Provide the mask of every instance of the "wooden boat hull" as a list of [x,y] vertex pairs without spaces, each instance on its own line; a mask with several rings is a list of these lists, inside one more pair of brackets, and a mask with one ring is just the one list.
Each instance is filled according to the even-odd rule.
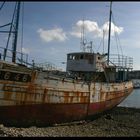
[[[32,64],[28,63],[26,57],[26,62],[23,58],[23,53],[21,53],[21,60],[18,55],[17,48],[18,26],[19,22],[20,8],[20,2],[16,3],[16,4],[12,20],[12,25],[10,29],[6,48],[4,48],[3,52],[0,56],[3,56],[3,60],[0,60],[0,121],[3,122],[12,123],[17,122],[18,125],[25,124],[33,122],[33,125],[39,124],[48,125],[52,124],[68,122],[86,119],[100,113],[110,109],[114,107],[118,104],[124,99],[132,92],[133,86],[131,81],[127,81],[127,72],[131,67],[132,63],[132,59],[127,59],[125,56],[124,58],[117,55],[117,58],[109,59],[109,50],[110,44],[109,42],[108,51],[107,55],[105,54],[95,53],[92,50],[92,42],[90,42],[91,46],[84,42],[84,37],[82,40],[83,47],[84,52],[71,53],[67,54],[67,66],[66,68],[67,74],[59,71],[50,71],[43,68],[43,66],[39,67],[35,65],[34,60]],[[12,41],[12,51],[8,50],[9,39],[11,33],[14,33]],[[110,22],[111,23],[111,9],[112,3],[110,6]],[[111,30],[109,30],[109,38],[108,41],[110,42],[110,37]],[[12,57],[12,62],[6,62],[6,60],[10,60]],[[8,26],[10,24],[6,24],[0,27]],[[120,61],[121,59],[122,66],[120,66]],[[85,51],[89,49],[90,53]],[[111,28],[111,24],[109,25],[109,29]],[[106,60],[106,55],[108,58]]]
[[[35,71],[15,65],[3,64],[0,70],[1,73],[0,78],[0,120],[2,123],[5,122],[9,124],[12,123],[17,122],[18,125],[25,124],[23,125],[31,124],[35,125],[39,124],[44,125],[49,125],[59,123],[70,122],[74,121],[83,120],[110,109],[116,106],[130,94],[133,90],[133,86],[131,81],[116,83],[88,82],[63,78],[59,74],[55,75],[51,75],[46,72]],[[26,73],[26,78],[24,77]]]
[[0,122],[5,124],[8,125],[24,126],[28,126],[32,125],[34,126],[38,125],[41,126],[45,126],[54,124],[65,123],[70,122],[83,120],[90,119],[99,114],[116,106],[126,98],[131,92],[131,89],[130,92],[126,95],[112,100],[94,103],[86,104],[88,103],[77,103],[67,104],[69,103],[53,104],[49,103],[43,104],[21,105],[13,106],[1,106],[0,109]]

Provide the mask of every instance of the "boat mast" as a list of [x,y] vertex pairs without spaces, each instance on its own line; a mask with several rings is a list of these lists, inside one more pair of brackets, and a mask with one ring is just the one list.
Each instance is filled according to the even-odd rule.
[[109,66],[109,62],[110,48],[110,41],[111,27],[111,22],[112,8],[112,0],[110,3],[110,8],[109,21],[109,29],[108,42],[108,55],[107,60]]
[[19,22],[20,8],[20,2],[15,3],[17,4],[16,14],[15,21],[14,26],[15,24],[14,28],[15,26],[15,32],[13,36],[13,42],[12,47],[13,51],[12,58],[12,62],[15,63],[16,61],[16,54],[17,44],[18,30]]

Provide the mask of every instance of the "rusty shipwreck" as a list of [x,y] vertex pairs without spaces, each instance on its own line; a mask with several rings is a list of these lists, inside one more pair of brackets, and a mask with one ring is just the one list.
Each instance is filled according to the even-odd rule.
[[[132,58],[120,55],[110,55],[110,41],[111,15],[112,11],[111,8],[112,2],[110,5],[109,27],[108,46],[108,52],[105,54],[95,53],[91,51],[87,52],[88,51],[76,52],[67,54],[67,63],[66,72],[51,70],[44,70],[43,68],[34,66],[36,63],[30,64],[23,60],[19,60],[17,50],[18,23],[20,12],[20,2],[16,2],[15,10],[12,22],[8,24],[1,26],[0,25],[0,29],[6,26],[10,26],[10,32],[8,32],[8,40],[12,34],[13,36],[13,43],[12,50],[9,50],[7,46],[1,51],[0,68],[0,122],[12,123],[16,122],[19,124],[26,124],[29,122],[34,122],[33,125],[40,124],[50,125],[52,124],[76,121],[80,120],[84,120],[95,115],[111,109],[116,106],[120,103],[132,92],[133,88],[132,82],[128,78],[128,74],[131,69],[132,71]],[[8,57],[8,51],[11,51],[12,57]],[[1,31],[1,33],[6,31]],[[1,9],[4,4],[1,6]]]

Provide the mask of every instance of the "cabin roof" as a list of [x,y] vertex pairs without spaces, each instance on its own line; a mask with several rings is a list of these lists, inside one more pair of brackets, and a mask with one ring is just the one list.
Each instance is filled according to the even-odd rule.
[[85,52],[71,52],[73,53],[69,53],[66,55],[75,54],[95,54],[97,53]]

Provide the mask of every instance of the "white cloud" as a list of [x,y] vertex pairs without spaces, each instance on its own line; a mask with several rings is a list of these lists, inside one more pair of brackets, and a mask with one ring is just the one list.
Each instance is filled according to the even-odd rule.
[[[89,33],[93,33],[91,34],[95,37],[103,37],[103,29],[105,34],[106,35],[108,34],[109,26],[108,24],[109,22],[104,23],[103,26],[99,27],[97,23],[98,22],[87,20],[85,20],[84,23],[84,29],[87,34]],[[72,26],[72,30],[74,31],[70,32],[70,34],[78,38],[82,37],[81,36],[81,32],[83,27],[83,21],[81,20],[79,20],[73,28]],[[113,37],[115,33],[119,34],[123,31],[123,27],[119,27],[115,25],[112,23],[111,24],[111,34]]]
[[[111,21],[111,36],[114,36],[116,32],[118,34],[119,34],[123,32],[123,27],[118,27],[113,23]],[[104,23],[105,24],[101,27],[101,31],[102,31],[100,35],[102,38],[103,34],[103,29],[105,33],[105,35],[108,35],[109,27],[109,22],[108,22]]]
[[[84,26],[84,30],[86,35],[88,35],[90,33],[91,36],[101,38],[103,37],[103,30],[104,32],[105,38],[108,37],[109,23],[109,22],[104,23],[101,27],[99,27],[97,22],[89,20],[84,20],[84,24],[83,25],[83,20],[79,20],[72,28],[72,32],[71,30],[70,35],[74,36],[78,38],[82,37],[81,36],[81,34],[83,26]],[[37,31],[39,34],[41,39],[46,42],[50,42],[54,41],[63,42],[67,39],[68,39],[66,35],[66,31],[65,33],[62,28],[56,28],[48,30],[45,30],[41,28]],[[123,32],[123,27],[119,27],[115,25],[112,22],[111,25],[111,35],[114,36],[116,32],[118,34],[119,34]]]
[[[86,33],[90,33],[91,32],[95,33],[95,35],[98,35],[100,32],[100,30],[97,23],[93,21],[87,20],[85,20],[84,23],[84,31],[85,29]],[[73,28],[73,31],[69,33],[72,35],[79,38],[81,37],[81,33],[83,26],[83,21],[81,20],[79,20]]]
[[41,28],[37,31],[39,34],[41,39],[46,42],[57,41],[62,42],[66,40],[67,39],[66,34],[63,30],[64,29],[58,28],[57,28],[50,30],[45,30]]
[[[27,54],[31,53],[30,52],[30,50],[31,49],[27,48],[22,47],[22,53]],[[19,53],[20,51],[21,53],[21,48],[17,48]]]
[[23,46],[22,51],[22,53],[29,54],[30,52],[28,48],[24,48]]

